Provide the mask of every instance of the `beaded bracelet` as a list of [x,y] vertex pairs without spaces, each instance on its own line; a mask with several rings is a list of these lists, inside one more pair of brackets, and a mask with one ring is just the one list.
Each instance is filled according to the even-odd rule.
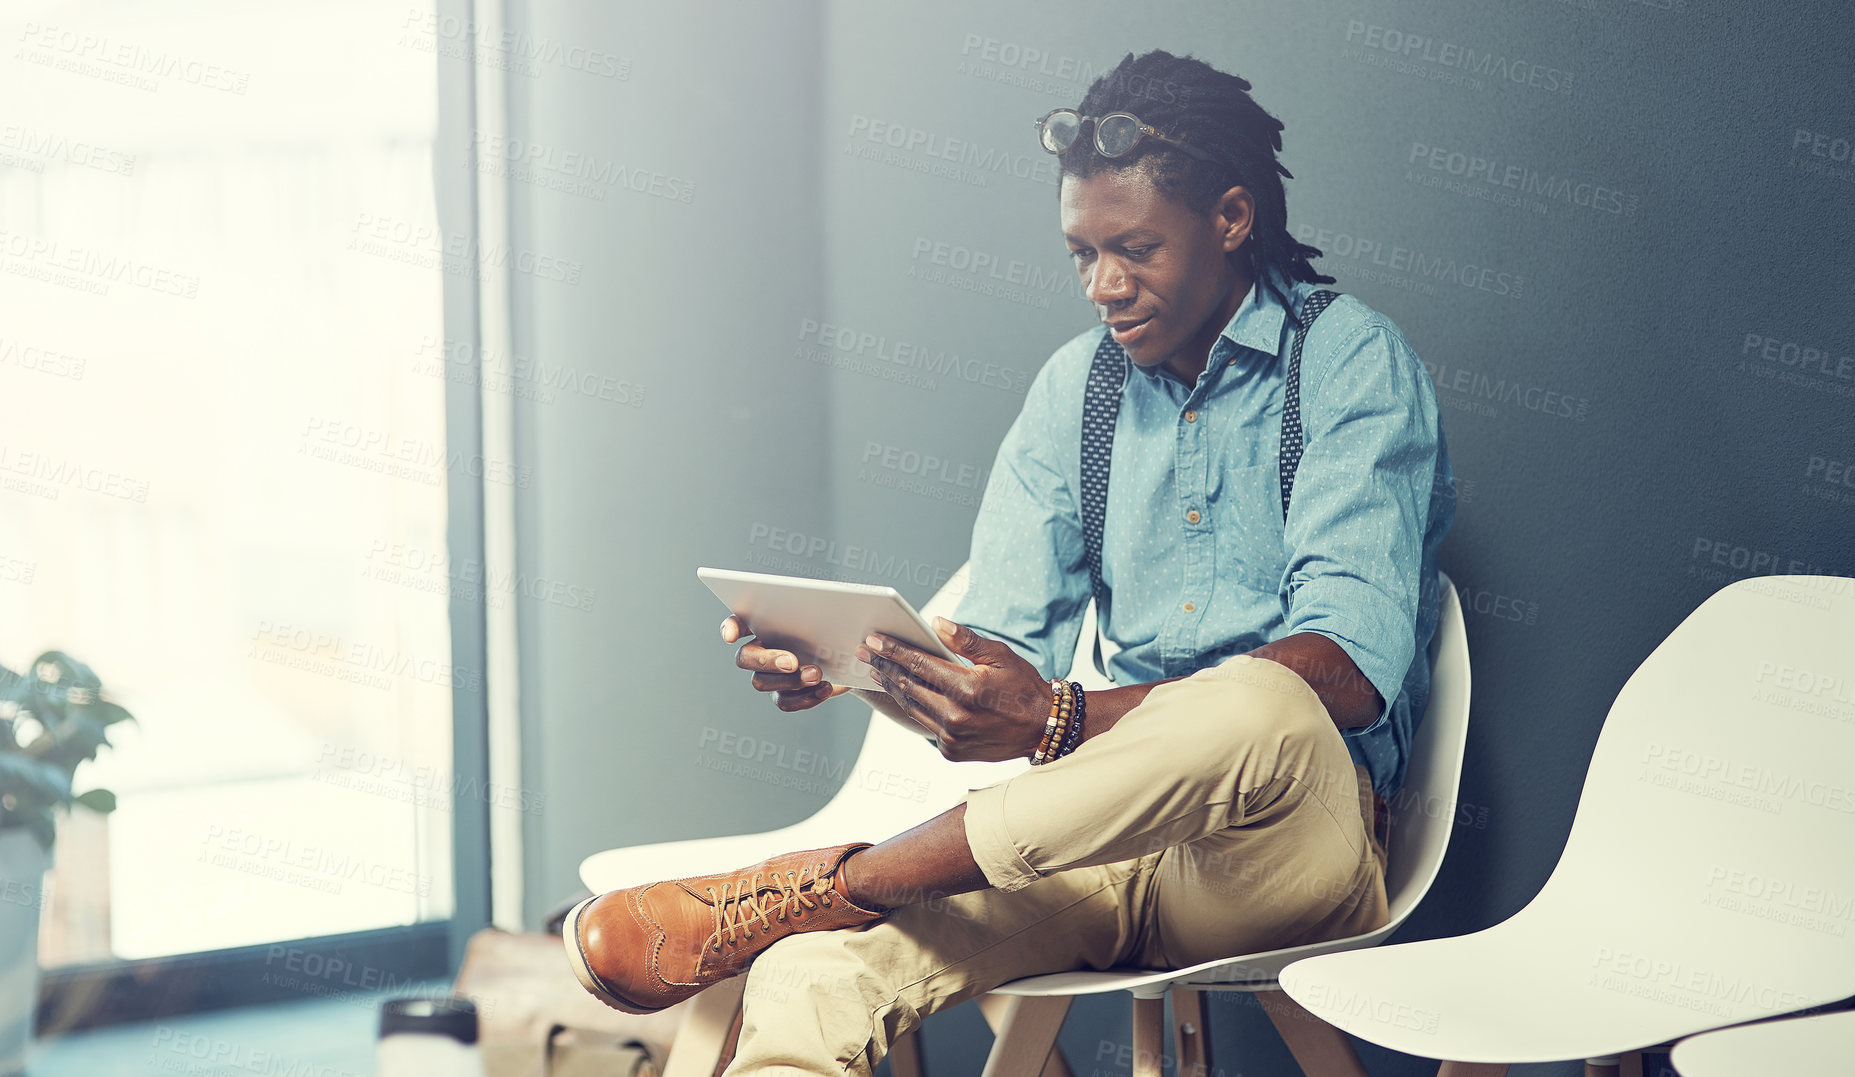
[[1072,719],[1073,709],[1073,696],[1067,683],[1058,681],[1057,692],[1059,697],[1058,706],[1058,723],[1045,748],[1045,763],[1057,758],[1057,749],[1066,737]]
[[1060,693],[1057,689],[1054,680],[1050,684],[1052,695],[1051,705],[1044,732],[1038,748],[1034,751],[1031,761],[1033,765],[1041,765],[1045,760],[1048,745],[1050,744],[1055,731],[1058,718]]
[[1074,701],[1073,689],[1070,684],[1053,679],[1049,682],[1052,692],[1052,702],[1043,737],[1031,760],[1032,765],[1041,765],[1056,757],[1055,752],[1068,736],[1071,724],[1071,718]]
[[1074,700],[1074,712],[1069,730],[1056,757],[1060,758],[1073,752],[1082,740],[1085,714],[1085,694],[1080,683],[1070,682]]
[[1042,761],[1047,763],[1063,757],[1074,751],[1081,741],[1085,703],[1083,701],[1084,695],[1080,685],[1073,681],[1064,686],[1067,695],[1072,702],[1072,712],[1065,728],[1059,729],[1048,743]]

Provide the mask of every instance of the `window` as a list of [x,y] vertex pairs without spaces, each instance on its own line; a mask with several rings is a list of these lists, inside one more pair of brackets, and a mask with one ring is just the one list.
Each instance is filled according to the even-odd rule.
[[119,794],[115,815],[64,827],[42,938],[45,964],[190,953],[446,919],[452,913],[452,685],[480,686],[481,671],[453,664],[449,610],[453,592],[512,601],[446,552],[447,494],[453,484],[482,482],[482,458],[447,441],[444,275],[470,271],[438,229],[434,185],[438,80],[430,37],[408,28],[407,8],[344,0],[309,5],[213,0],[180,8],[148,2],[49,7],[7,27],[10,57],[0,68],[0,306],[0,397],[11,404],[0,438],[0,566],[0,661],[17,670],[52,647],[86,661],[139,720],[77,778]]

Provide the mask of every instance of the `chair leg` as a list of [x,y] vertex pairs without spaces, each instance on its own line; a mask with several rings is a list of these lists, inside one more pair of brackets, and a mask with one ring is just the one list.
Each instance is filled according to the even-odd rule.
[[[1280,990],[1256,991],[1257,998],[1303,1072],[1312,1077],[1370,1077],[1346,1034],[1308,1011]],[[1471,1074],[1456,1077],[1477,1077]]]
[[722,1077],[732,1062],[739,1049],[739,1039],[744,1023],[744,1007],[737,1007],[727,1032],[722,1042],[720,1051],[712,1073],[712,1077]]
[[893,1077],[924,1077],[925,1071],[920,1038],[916,1032],[912,1031],[903,1034],[890,1044],[887,1056]]
[[1009,996],[997,1029],[997,1036],[983,1072],[983,1077],[1006,1077],[1041,1072],[1049,1059],[1064,1018],[1073,1001],[1070,996]]
[[1164,997],[1144,998],[1136,996],[1133,1000],[1132,1032],[1133,1036],[1133,1056],[1132,1077],[1162,1077],[1164,1049]]
[[1176,1050],[1176,1069],[1178,1077],[1208,1077],[1212,1072],[1212,1062],[1208,1016],[1202,991],[1176,987],[1169,993],[1173,1004]]
[[738,977],[713,985],[691,999],[687,1015],[681,1025],[662,1077],[711,1077],[721,1071],[732,1058],[740,1029],[741,1003],[745,985],[745,976]]
[[1631,1051],[1619,1055],[1585,1060],[1585,1077],[1644,1077],[1644,1065],[1641,1051]]
[[[995,1036],[999,1036],[1006,1024],[1012,1009],[1013,996],[986,994],[978,998],[977,1003],[982,1014]],[[1060,1047],[1053,1043],[1041,1073],[1041,1077],[1074,1077]]]
[[1445,1061],[1439,1066],[1438,1077],[1505,1077],[1509,1067],[1508,1064],[1472,1063]]

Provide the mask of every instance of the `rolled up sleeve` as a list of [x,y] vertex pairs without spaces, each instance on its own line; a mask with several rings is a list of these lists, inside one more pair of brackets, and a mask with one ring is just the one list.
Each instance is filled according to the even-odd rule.
[[1424,540],[1438,455],[1438,420],[1434,396],[1419,360],[1394,329],[1370,320],[1353,329],[1322,370],[1304,369],[1303,414],[1305,450],[1297,472],[1284,536],[1288,554],[1283,591],[1288,597],[1284,634],[1312,631],[1339,644],[1378,691],[1384,705],[1368,726],[1342,731],[1348,737],[1366,736],[1386,726],[1414,656]]

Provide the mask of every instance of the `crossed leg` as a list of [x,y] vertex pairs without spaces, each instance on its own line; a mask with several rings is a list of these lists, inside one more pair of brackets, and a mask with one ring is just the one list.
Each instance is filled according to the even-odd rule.
[[[850,882],[858,893],[890,893],[943,894],[977,884],[983,888],[897,907],[885,919],[861,928],[790,935],[760,955],[747,978],[742,1038],[730,1074],[868,1074],[893,1040],[930,1014],[1017,978],[1044,972],[1121,965],[1172,967],[1370,930],[1386,921],[1382,849],[1371,839],[1371,805],[1340,735],[1315,693],[1290,669],[1267,660],[1240,656],[1184,680],[1159,687],[1114,727],[1063,759],[970,795],[963,806],[848,862]],[[962,835],[966,857],[946,855]],[[884,860],[904,866],[878,877]]]

